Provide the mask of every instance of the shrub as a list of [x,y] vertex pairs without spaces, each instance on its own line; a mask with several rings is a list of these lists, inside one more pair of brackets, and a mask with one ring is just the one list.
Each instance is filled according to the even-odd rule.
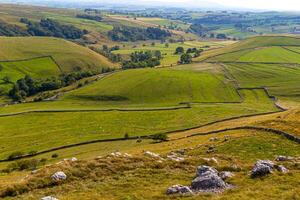
[[129,134],[127,132],[124,136],[125,139],[129,139]]
[[158,134],[151,136],[151,139],[155,140],[153,141],[161,142],[162,141],[166,141],[168,138],[167,134],[163,133],[159,134]]
[[56,154],[55,152],[54,155],[53,153],[51,157],[53,158],[57,158],[58,156],[57,152]]
[[29,169],[32,170],[37,168],[35,167],[37,167],[39,163],[38,160],[34,159],[29,159],[31,160],[22,160],[9,164],[7,168],[8,170],[6,171],[13,171],[17,170],[21,171]]

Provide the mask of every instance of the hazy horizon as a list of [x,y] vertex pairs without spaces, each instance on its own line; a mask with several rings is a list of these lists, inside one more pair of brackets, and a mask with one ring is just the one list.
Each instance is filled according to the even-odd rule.
[[108,2],[104,0],[83,0],[79,1],[69,0],[16,0],[0,0],[0,2],[9,3],[23,3],[39,5],[47,5],[51,6],[55,5],[59,6],[60,5],[83,5],[85,4],[90,6],[95,5],[99,6],[100,4],[105,5],[113,5],[111,4],[119,5],[123,5],[152,6],[167,6],[188,8],[203,9],[208,8],[223,9],[244,10],[248,10],[285,11],[300,11],[300,2],[297,0],[287,0],[283,1],[279,0],[268,1],[254,0],[249,1],[229,0],[141,0],[137,2],[133,0],[111,0]]

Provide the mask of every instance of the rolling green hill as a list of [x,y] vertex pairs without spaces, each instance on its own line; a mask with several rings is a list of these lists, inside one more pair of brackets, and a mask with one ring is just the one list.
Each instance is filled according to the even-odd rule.
[[129,104],[177,104],[181,102],[232,102],[239,101],[240,98],[232,84],[227,82],[222,73],[213,73],[210,71],[201,71],[183,70],[179,67],[174,69],[144,69],[130,70],[114,74],[105,78],[101,81],[95,83],[91,85],[75,91],[71,92],[64,97],[64,99],[71,99],[81,101],[92,101],[106,103]]
[[203,53],[203,55],[195,59],[195,61],[221,61],[231,61],[254,62],[278,62],[295,63],[299,63],[300,59],[300,55],[299,55],[288,48],[300,46],[300,38],[287,36],[258,36],[247,39],[241,41],[223,48],[209,51]]
[[62,72],[70,72],[77,68],[81,68],[83,70],[98,70],[102,67],[110,67],[115,65],[110,62],[104,57],[86,48],[65,40],[55,38],[39,37],[0,37],[0,61],[12,60],[20,60],[33,58],[43,56],[52,56],[53,58],[61,68]]

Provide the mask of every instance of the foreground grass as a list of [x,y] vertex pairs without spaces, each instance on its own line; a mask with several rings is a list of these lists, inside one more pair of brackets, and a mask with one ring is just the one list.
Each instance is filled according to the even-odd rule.
[[[299,165],[291,163],[284,163],[284,165],[290,169],[289,173],[284,175],[276,172],[261,179],[251,179],[249,176],[249,171],[257,159],[269,159],[273,160],[277,155],[283,155],[298,156],[300,153],[299,145],[280,136],[272,135],[264,132],[248,131],[231,131],[218,135],[219,141],[215,142],[209,142],[208,136],[198,136],[192,139],[185,139],[177,141],[175,146],[167,143],[153,144],[144,144],[136,143],[135,147],[131,145],[127,145],[125,140],[120,146],[121,152],[130,152],[130,149],[136,152],[132,158],[115,158],[103,157],[95,160],[81,161],[71,164],[54,165],[43,169],[34,175],[30,175],[27,179],[18,184],[22,187],[31,187],[33,190],[23,195],[8,199],[36,199],[48,195],[52,195],[60,199],[158,199],[182,199],[183,197],[176,196],[169,197],[165,195],[166,188],[171,185],[178,184],[189,185],[194,176],[196,167],[202,164],[214,166],[221,171],[225,169],[234,170],[235,176],[228,181],[236,187],[221,194],[206,194],[190,197],[184,197],[184,199],[264,199],[299,199],[299,190],[297,186],[299,183]],[[186,161],[179,163],[170,161],[166,161],[159,163],[152,159],[141,155],[143,149],[162,153],[176,149],[188,147],[192,148],[185,153]],[[50,180],[48,177],[57,170],[63,170],[69,177],[67,182],[58,186],[54,186],[48,187],[47,185]],[[208,157],[216,157],[220,164],[217,164],[208,162],[202,159]],[[207,148],[212,145],[215,146],[217,151],[210,154],[206,153]],[[224,134],[232,136],[229,140],[224,142]],[[42,188],[38,190],[34,189],[35,184],[39,184]],[[8,187],[3,185],[1,188]],[[97,153],[101,154],[101,150]]]

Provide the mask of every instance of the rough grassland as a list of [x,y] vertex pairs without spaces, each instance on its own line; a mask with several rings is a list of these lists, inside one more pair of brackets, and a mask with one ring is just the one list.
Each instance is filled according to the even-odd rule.
[[[264,132],[242,131],[231,131],[229,132],[221,133],[218,137],[221,141],[213,142],[209,142],[209,136],[200,136],[196,137],[192,140],[188,139],[177,141],[175,148],[180,149],[188,147],[192,147],[194,149],[186,151],[186,161],[181,163],[166,161],[161,164],[150,158],[140,155],[144,149],[160,153],[167,152],[174,150],[173,142],[169,142],[156,144],[124,142],[118,144],[118,149],[122,152],[138,153],[132,158],[109,158],[105,157],[101,159],[87,161],[81,161],[73,164],[43,169],[35,175],[29,175],[30,181],[43,183],[54,172],[62,169],[69,175],[69,181],[61,185],[33,191],[15,198],[6,198],[9,199],[37,199],[50,194],[60,199],[99,199],[114,200],[129,199],[182,199],[182,197],[176,196],[166,196],[165,191],[171,185],[178,184],[189,185],[195,174],[196,167],[199,165],[209,165],[214,166],[220,171],[229,169],[234,171],[235,176],[227,181],[237,187],[220,194],[203,194],[199,196],[188,196],[183,198],[188,200],[203,199],[223,200],[240,199],[244,200],[253,199],[263,200],[267,198],[271,200],[276,199],[299,199],[299,166],[287,163],[283,164],[290,169],[290,173],[284,174],[276,172],[261,179],[251,179],[249,176],[249,171],[257,159],[273,159],[278,155],[298,156],[300,152],[297,144],[279,136],[271,135]],[[219,165],[202,160],[208,157],[214,157],[218,159]],[[208,146],[212,145],[216,147],[217,151],[210,154],[205,153]],[[224,135],[230,135],[231,139],[225,143],[224,140]],[[117,146],[106,146],[112,151]],[[232,166],[238,166],[237,170]],[[8,187],[4,185],[1,187]]]
[[39,37],[0,37],[0,61],[9,60],[13,60],[28,59],[43,56],[52,56],[59,65],[64,72],[69,72],[73,70],[78,67],[82,69],[89,70],[98,70],[102,67],[110,67],[114,65],[104,57],[86,48],[65,40],[55,38]]
[[2,69],[0,72],[0,89],[5,93],[12,87],[12,83],[4,83],[3,79],[4,77],[8,77],[10,81],[14,83],[15,82],[19,79],[23,78],[25,75],[29,75],[34,78],[38,79],[42,79],[49,78],[54,76],[58,76],[61,72],[59,68],[53,60],[49,57],[43,57],[45,58],[41,58],[31,59],[23,61],[5,62],[0,62],[0,67],[1,65]]

